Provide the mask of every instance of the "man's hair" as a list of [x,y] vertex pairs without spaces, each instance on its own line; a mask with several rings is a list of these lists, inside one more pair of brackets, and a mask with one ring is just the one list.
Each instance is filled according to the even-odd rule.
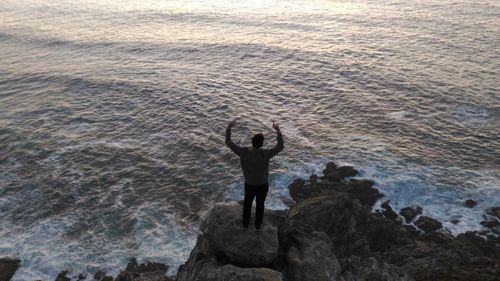
[[259,133],[257,134],[255,134],[252,139],[252,145],[254,148],[258,148],[262,147],[264,139],[264,138],[263,134]]

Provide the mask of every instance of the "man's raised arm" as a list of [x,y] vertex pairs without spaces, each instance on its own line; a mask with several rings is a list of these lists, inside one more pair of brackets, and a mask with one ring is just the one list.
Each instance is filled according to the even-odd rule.
[[273,148],[268,151],[268,157],[271,158],[273,157],[283,150],[284,146],[283,136],[282,135],[278,124],[273,122],[273,127],[276,131],[277,135],[277,145]]
[[233,152],[239,156],[242,154],[243,150],[243,148],[239,146],[232,142],[231,137],[231,128],[236,124],[236,120],[238,119],[233,119],[235,120],[231,121],[226,129],[225,139],[225,143]]

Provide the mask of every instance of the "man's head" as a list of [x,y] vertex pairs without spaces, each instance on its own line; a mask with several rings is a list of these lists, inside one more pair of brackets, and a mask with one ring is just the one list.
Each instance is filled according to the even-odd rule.
[[264,139],[264,138],[263,134],[259,133],[255,135],[254,135],[252,139],[252,144],[253,148],[258,148],[262,147]]

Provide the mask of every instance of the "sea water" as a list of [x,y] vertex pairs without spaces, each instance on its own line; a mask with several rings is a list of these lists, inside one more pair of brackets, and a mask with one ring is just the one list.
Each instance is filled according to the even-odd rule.
[[[294,178],[320,174],[326,161],[353,165],[361,171],[360,177],[373,179],[395,209],[417,204],[424,208],[424,214],[440,220],[453,235],[469,230],[480,230],[484,208],[500,205],[500,107],[500,3],[496,0],[347,1],[299,0],[240,1],[92,0],[1,0],[0,5],[0,256],[20,257],[22,264],[13,280],[53,280],[60,270],[70,270],[70,276],[102,270],[114,275],[125,266],[129,258],[167,263],[172,275],[187,258],[197,238],[199,222],[213,204],[242,200],[243,182],[237,157],[224,145],[224,130],[230,119],[240,118],[233,132],[233,141],[246,146],[255,132],[264,132],[267,148],[276,144],[271,121],[279,122],[285,138],[285,150],[272,160],[267,208],[284,210],[291,199],[286,187]],[[465,199],[476,199],[479,205],[470,210],[463,205]]]

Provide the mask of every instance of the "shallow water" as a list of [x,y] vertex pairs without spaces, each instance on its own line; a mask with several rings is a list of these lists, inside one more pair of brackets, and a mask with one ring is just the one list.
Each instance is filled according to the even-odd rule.
[[[237,158],[224,146],[224,127],[233,117],[241,117],[232,137],[239,144],[249,144],[252,133],[263,132],[270,147],[275,142],[270,120],[280,121],[285,138],[285,150],[272,162],[271,190],[265,206],[281,210],[290,199],[286,186],[294,178],[321,172],[323,164],[330,160],[359,167],[363,177],[374,179],[396,209],[419,203],[427,215],[440,219],[453,234],[481,228],[479,224],[484,208],[500,205],[500,92],[500,4],[496,1],[353,1],[277,0],[273,1],[51,0],[1,0],[0,11],[0,256],[19,256],[24,263],[13,280],[54,279],[58,271],[69,268],[73,274],[101,269],[116,274],[130,257],[168,263],[173,274],[187,258],[198,233],[199,218],[215,203],[242,199],[242,180]],[[464,199],[477,199],[479,204],[474,210],[463,207]],[[450,219],[461,219],[459,225],[450,224]]]

